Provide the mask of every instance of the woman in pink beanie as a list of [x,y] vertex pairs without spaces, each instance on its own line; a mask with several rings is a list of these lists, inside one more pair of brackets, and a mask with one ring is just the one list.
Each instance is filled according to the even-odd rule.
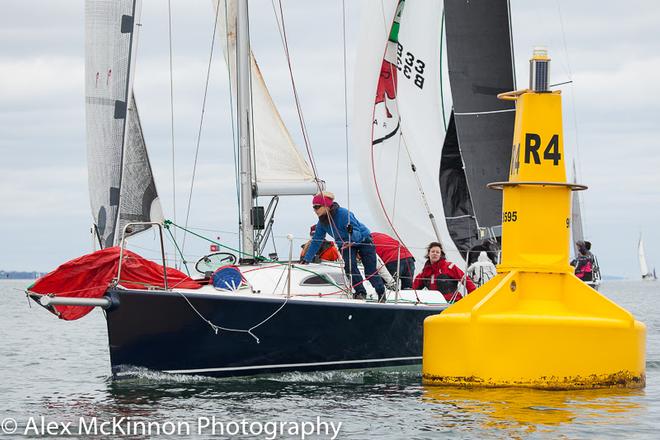
[[342,252],[346,274],[350,276],[355,290],[354,299],[366,299],[366,290],[363,284],[363,280],[358,268],[356,256],[359,255],[364,266],[366,276],[376,291],[380,302],[385,302],[385,288],[382,278],[378,275],[375,248],[368,228],[356,219],[353,213],[335,203],[335,194],[325,191],[315,195],[312,200],[312,206],[319,219],[310,245],[301,263],[310,263],[327,234],[331,235]]

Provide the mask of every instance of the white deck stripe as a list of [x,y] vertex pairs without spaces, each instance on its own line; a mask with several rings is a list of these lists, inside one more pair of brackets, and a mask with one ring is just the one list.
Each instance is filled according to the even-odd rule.
[[494,114],[499,113],[511,112],[515,112],[515,108],[513,109],[508,109],[491,111],[475,112],[465,112],[461,113],[455,112],[455,115],[459,116],[476,115]]
[[374,359],[356,360],[342,361],[320,362],[307,363],[285,364],[259,365],[254,366],[232,367],[213,368],[201,369],[175,370],[162,370],[166,373],[199,373],[212,372],[231,371],[252,370],[266,368],[279,368],[300,367],[317,366],[334,365],[353,364],[383,362],[411,360],[421,360],[422,356],[415,356],[413,357],[402,357],[396,358]]

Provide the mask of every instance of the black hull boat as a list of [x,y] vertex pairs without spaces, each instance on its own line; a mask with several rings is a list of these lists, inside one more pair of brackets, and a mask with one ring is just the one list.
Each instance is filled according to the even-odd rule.
[[448,305],[381,304],[345,299],[263,297],[252,294],[177,292],[161,292],[115,289],[108,292],[114,306],[106,311],[112,372],[115,377],[142,368],[170,373],[224,377],[295,371],[311,371],[421,364],[423,322],[426,317],[441,312]]

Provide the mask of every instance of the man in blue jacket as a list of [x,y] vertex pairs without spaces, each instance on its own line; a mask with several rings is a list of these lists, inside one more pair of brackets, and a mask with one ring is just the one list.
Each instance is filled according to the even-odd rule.
[[331,235],[342,252],[342,256],[345,263],[345,273],[351,277],[352,286],[355,290],[354,299],[366,299],[366,291],[362,277],[358,268],[356,257],[359,253],[365,271],[365,275],[376,291],[380,302],[385,302],[385,287],[382,279],[378,274],[375,247],[371,238],[369,229],[357,220],[353,213],[335,203],[333,193],[323,191],[315,195],[312,202],[313,208],[319,219],[309,247],[301,262],[306,264],[312,261],[326,234]]

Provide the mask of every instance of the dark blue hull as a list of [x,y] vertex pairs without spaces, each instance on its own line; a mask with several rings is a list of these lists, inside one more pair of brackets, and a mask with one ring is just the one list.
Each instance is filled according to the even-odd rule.
[[[115,375],[125,369],[137,367],[173,373],[215,376],[235,376],[288,371],[305,371],[421,364],[423,320],[428,316],[441,312],[446,306],[418,306],[351,302],[290,300],[284,304],[286,299],[227,295],[221,297],[196,293],[185,293],[190,303],[180,294],[176,293],[113,290],[108,293],[117,305],[106,312],[112,370]],[[256,338],[246,332],[220,330],[216,333],[202,317],[225,329],[244,330],[263,323],[250,331]]]

